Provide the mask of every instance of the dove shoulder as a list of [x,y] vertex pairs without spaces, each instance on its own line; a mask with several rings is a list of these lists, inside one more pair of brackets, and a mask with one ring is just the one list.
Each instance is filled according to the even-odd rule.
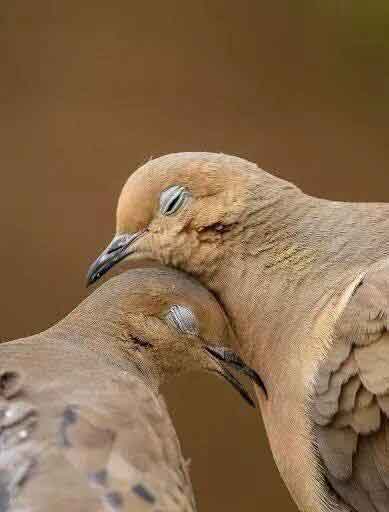
[[389,323],[389,260],[385,259],[372,266],[357,280],[355,288],[334,327],[332,345],[317,373],[312,403],[312,412],[317,450],[325,480],[331,495],[339,505],[338,509],[356,512],[383,512],[389,510]]

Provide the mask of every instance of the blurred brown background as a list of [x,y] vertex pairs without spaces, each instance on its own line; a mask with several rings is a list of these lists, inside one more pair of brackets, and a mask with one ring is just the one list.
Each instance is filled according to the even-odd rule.
[[[344,200],[389,200],[389,119],[389,2],[300,0],[196,1],[131,2],[122,0],[105,2],[3,0],[0,9],[0,121],[2,233],[1,268],[2,272],[1,337],[6,340],[39,331],[63,316],[85,295],[84,278],[88,265],[111,238],[114,226],[114,206],[120,189],[131,170],[152,156],[175,151],[206,150],[236,154],[257,162],[263,167],[297,183],[312,194]],[[231,511],[296,510],[274,466],[260,422],[228,386],[211,377],[196,375],[178,381],[167,390],[185,453],[192,457],[192,473],[200,511]]]

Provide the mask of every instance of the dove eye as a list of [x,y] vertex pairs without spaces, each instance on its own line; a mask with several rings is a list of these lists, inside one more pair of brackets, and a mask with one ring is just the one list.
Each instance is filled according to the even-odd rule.
[[199,327],[197,319],[193,312],[188,308],[184,306],[180,305],[173,305],[169,310],[166,316],[166,320],[169,325],[181,332],[185,334],[195,335],[199,335]]
[[168,216],[174,213],[183,205],[186,200],[190,195],[188,191],[184,187],[175,185],[169,188],[162,192],[160,196],[160,212],[164,215]]

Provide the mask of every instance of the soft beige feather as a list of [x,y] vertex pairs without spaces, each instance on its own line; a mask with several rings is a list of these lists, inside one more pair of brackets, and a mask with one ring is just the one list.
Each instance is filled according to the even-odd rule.
[[[380,485],[386,481],[385,462],[380,462],[377,476],[372,463],[378,457],[371,454],[382,448],[387,409],[386,394],[389,388],[389,346],[387,330],[387,316],[389,304],[389,205],[330,201],[309,196],[290,183],[273,176],[247,160],[227,155],[210,153],[179,153],[164,156],[148,162],[130,176],[120,196],[117,211],[117,231],[113,241],[90,269],[89,280],[94,281],[120,260],[139,262],[145,258],[183,269],[196,277],[220,298],[236,332],[241,353],[261,375],[268,390],[269,400],[259,396],[263,417],[274,457],[281,474],[297,504],[305,512],[342,511],[365,512],[389,509],[386,489]],[[177,198],[177,190],[186,196]]]
[[[231,343],[233,335],[223,310],[210,293],[192,279],[172,269],[151,268],[133,270],[108,282],[89,297],[65,319],[41,334],[0,345],[0,511],[5,512],[38,511],[125,512],[194,512],[195,505],[185,460],[163,399],[157,390],[163,381],[187,371],[202,370],[223,373],[226,362],[212,357],[206,347],[222,349],[221,343]],[[180,314],[180,307],[185,307],[183,321],[173,325],[167,318],[172,306],[176,316]],[[249,371],[242,361],[233,357],[233,352],[225,349],[242,371]],[[196,335],[189,331],[188,320],[189,310],[191,323],[196,323]]]

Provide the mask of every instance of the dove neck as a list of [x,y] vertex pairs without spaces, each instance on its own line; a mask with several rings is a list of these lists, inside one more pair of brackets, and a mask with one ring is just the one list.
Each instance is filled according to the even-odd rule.
[[261,373],[266,383],[288,382],[288,372],[305,372],[310,373],[311,369],[303,369],[301,363],[310,360],[304,353],[312,349],[312,362],[319,357],[317,351],[322,350],[323,342],[331,328],[331,318],[335,319],[333,312],[342,295],[355,279],[372,264],[389,255],[389,205],[344,203],[313,198],[296,189],[288,189],[279,197],[275,196],[263,207],[257,197],[252,204],[252,210],[240,238],[231,243],[216,271],[211,275],[199,275],[202,281],[215,292],[223,304],[241,343],[242,351],[248,362]]
[[129,334],[126,316],[125,301],[121,301],[120,292],[113,296],[107,293],[106,287],[102,287],[87,298],[66,317],[43,333],[49,340],[60,340],[75,344],[98,355],[100,359],[105,360],[108,365],[113,365],[145,381],[152,390],[157,391],[162,381],[157,369],[143,347],[138,345]]
[[350,276],[374,263],[381,258],[389,256],[389,240],[387,235],[389,228],[389,205],[377,203],[351,203],[321,199],[307,195],[295,187],[284,187],[278,186],[261,193],[251,189],[251,196],[246,205],[246,212],[241,224],[226,245],[223,258],[218,258],[218,267],[209,265],[214,275],[211,274],[206,278],[225,283],[226,273],[231,273],[242,279],[251,281],[260,275],[265,281],[275,279],[280,275],[285,275],[292,287],[294,282],[297,289],[302,289],[305,284],[310,285],[316,277],[322,285],[335,286],[340,279],[340,286],[348,282]]

